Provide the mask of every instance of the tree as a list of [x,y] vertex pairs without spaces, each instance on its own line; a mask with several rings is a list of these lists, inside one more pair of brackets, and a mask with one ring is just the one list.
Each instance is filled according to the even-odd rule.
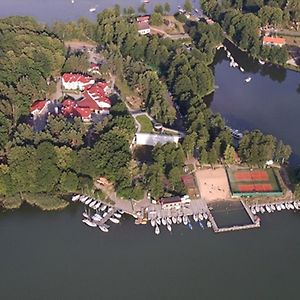
[[164,5],[164,10],[166,14],[170,13],[171,9],[170,5],[167,1]]
[[150,22],[151,24],[155,26],[159,26],[163,24],[163,19],[161,14],[156,12],[155,12],[151,15]]
[[63,172],[61,175],[59,183],[60,184],[59,187],[61,191],[66,192],[74,192],[77,190],[78,184],[78,179],[77,174],[71,171],[67,171],[69,172]]
[[188,12],[192,12],[193,6],[190,0],[185,0],[184,5],[184,9]]
[[154,8],[154,12],[159,14],[162,15],[163,15],[164,11],[164,9],[162,5],[160,4],[156,4]]
[[234,147],[230,145],[227,145],[224,155],[224,160],[226,165],[227,163],[227,165],[234,164],[235,162],[235,157],[236,155]]
[[142,14],[146,14],[147,12],[145,5],[145,3],[142,3],[138,8],[138,12]]

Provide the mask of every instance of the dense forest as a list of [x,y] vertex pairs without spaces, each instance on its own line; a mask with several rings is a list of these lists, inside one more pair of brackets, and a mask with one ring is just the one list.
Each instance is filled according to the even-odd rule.
[[[55,23],[51,29],[27,17],[17,17],[7,18],[0,21],[0,158],[0,195],[6,201],[19,198],[33,202],[50,194],[59,197],[70,192],[99,193],[93,189],[93,181],[100,176],[105,176],[114,184],[118,194],[126,198],[138,199],[143,197],[144,190],[149,190],[156,198],[168,194],[184,194],[181,178],[186,157],[194,156],[203,164],[213,164],[221,162],[232,163],[236,150],[242,161],[251,165],[263,165],[266,160],[287,161],[291,152],[290,147],[268,135],[264,135],[258,131],[246,133],[237,148],[234,144],[230,132],[221,116],[213,113],[207,106],[203,98],[214,90],[214,76],[209,66],[212,62],[216,51],[215,49],[224,39],[221,27],[217,24],[210,26],[203,23],[188,24],[187,30],[194,42],[187,47],[186,43],[156,36],[142,36],[137,33],[132,12],[121,15],[119,7],[106,9],[97,16],[97,24],[81,19],[76,23]],[[186,137],[178,147],[174,144],[158,145],[153,149],[153,163],[149,165],[142,165],[133,160],[130,145],[135,132],[134,120],[129,114],[125,105],[118,97],[114,97],[111,112],[100,124],[85,124],[79,118],[67,119],[59,115],[51,115],[44,130],[36,132],[28,121],[29,107],[34,100],[46,98],[54,89],[54,78],[66,71],[83,72],[87,61],[84,55],[70,55],[64,47],[63,39],[74,38],[94,40],[98,45],[98,49],[107,61],[99,71],[115,76],[130,89],[135,91],[143,101],[143,105],[150,115],[163,124],[172,125],[176,117],[175,103],[179,108],[186,122]],[[156,13],[161,14],[157,7]]]
[[293,24],[296,29],[300,20],[300,2],[297,0],[284,1],[286,0],[275,0],[270,1],[254,0],[241,1],[239,0],[225,0],[221,1],[213,0],[200,0],[204,12],[218,22],[231,39],[242,49],[247,50],[252,56],[261,58],[274,63],[285,64],[288,58],[287,50],[285,46],[281,47],[276,47],[262,46],[259,35],[260,28],[267,26],[270,28],[290,28]]

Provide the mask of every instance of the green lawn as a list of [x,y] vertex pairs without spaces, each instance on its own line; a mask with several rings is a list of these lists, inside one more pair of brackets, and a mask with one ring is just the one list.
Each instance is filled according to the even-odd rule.
[[153,130],[153,126],[151,120],[145,115],[139,115],[141,116],[137,116],[136,119],[140,124],[141,126],[141,133],[151,133]]

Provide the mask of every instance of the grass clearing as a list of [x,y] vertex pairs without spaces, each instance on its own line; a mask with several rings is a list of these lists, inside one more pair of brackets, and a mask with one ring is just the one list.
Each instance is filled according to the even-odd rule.
[[153,129],[153,126],[151,120],[145,115],[139,115],[141,116],[137,116],[136,119],[139,122],[141,126],[141,133],[152,133]]

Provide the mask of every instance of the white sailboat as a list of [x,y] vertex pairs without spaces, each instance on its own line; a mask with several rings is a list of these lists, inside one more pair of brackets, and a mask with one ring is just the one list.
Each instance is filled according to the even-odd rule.
[[98,225],[93,222],[87,219],[83,219],[82,222],[91,227],[98,227],[96,226]]
[[83,212],[82,216],[83,214],[83,218],[84,217],[87,219],[91,218],[90,217],[88,213],[87,212]]
[[208,218],[207,212],[206,214],[204,211],[203,216],[206,221]]
[[101,202],[97,202],[99,203],[95,204],[94,208],[96,209],[96,210],[100,208],[101,204]]
[[85,202],[86,205],[88,205],[94,200],[92,198],[88,198]]
[[270,207],[268,206],[270,205],[266,205],[266,209],[268,213],[271,213],[272,211]]
[[89,9],[89,12],[95,12],[96,11],[96,7],[93,7]]
[[116,224],[120,223],[120,220],[116,218],[111,217],[109,220],[114,223]]
[[177,222],[178,224],[182,223],[182,217],[180,216],[177,217]]
[[245,82],[248,83],[253,79],[250,77],[249,77],[245,79]]
[[276,209],[276,208],[274,204],[271,204],[271,208],[274,212]]
[[199,215],[199,220],[203,221],[201,220],[203,220],[203,216],[200,212]]
[[188,217],[187,216],[183,216],[183,221],[184,225],[187,225],[188,223]]
[[197,222],[198,222],[199,219],[197,214],[194,214],[193,217],[194,221]]
[[167,224],[167,228],[170,233],[172,230],[172,228],[170,224]]
[[210,221],[207,221],[207,227],[210,228],[212,227],[212,225]]
[[286,209],[285,205],[283,204],[285,203],[281,203],[281,205],[280,205],[282,210]]
[[72,201],[74,202],[79,200],[80,196],[79,194],[77,195],[72,196]]
[[256,212],[255,207],[253,205],[251,208],[252,215],[253,213],[255,216]]
[[81,195],[79,200],[84,203],[88,198],[88,196],[86,196],[82,195],[82,197]]
[[161,220],[163,225],[165,225],[163,226],[167,225],[167,221],[166,218],[162,218],[162,220]]
[[115,217],[120,219],[122,216],[122,215],[116,212],[115,214],[114,212],[114,215]]
[[157,217],[156,222],[158,225],[161,225],[161,221],[159,217],[158,219]]
[[167,217],[167,223],[171,225],[172,224],[172,220],[169,218],[171,217]]
[[241,66],[240,68],[240,71],[243,72],[244,72],[244,70]]
[[150,222],[152,227],[153,227],[157,224],[156,223],[155,219],[151,219],[151,221]]
[[98,202],[96,200],[92,201],[89,205],[89,207],[92,207],[90,208],[94,207],[94,205]]
[[160,232],[160,230],[158,226],[156,226],[155,229],[155,233],[157,236]]
[[103,226],[98,226],[100,230],[104,232],[108,232],[109,231],[107,227]]
[[282,209],[280,204],[276,204],[276,207],[277,211],[281,211]]
[[177,223],[177,219],[174,215],[172,218],[173,225],[174,224],[176,224]]
[[105,211],[107,207],[108,206],[104,205],[100,208],[101,211]]
[[259,60],[259,63],[262,65],[266,64],[265,63],[265,61],[261,60]]

